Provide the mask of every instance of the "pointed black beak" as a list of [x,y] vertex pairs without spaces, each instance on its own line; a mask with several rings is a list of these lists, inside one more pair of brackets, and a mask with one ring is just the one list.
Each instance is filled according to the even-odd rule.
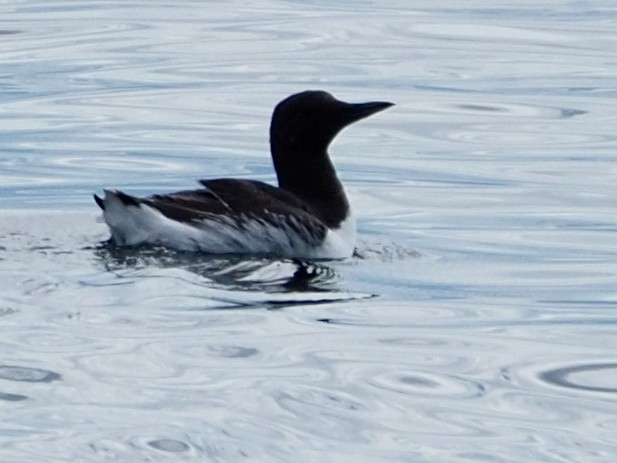
[[365,103],[348,104],[347,108],[347,118],[348,124],[365,118],[390,107],[395,105],[390,102],[369,102]]

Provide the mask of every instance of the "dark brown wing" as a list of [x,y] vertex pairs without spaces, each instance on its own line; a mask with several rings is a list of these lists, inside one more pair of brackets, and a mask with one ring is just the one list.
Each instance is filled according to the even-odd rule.
[[201,180],[202,189],[183,191],[166,195],[156,195],[138,201],[157,209],[167,217],[173,220],[192,223],[207,220],[222,220],[234,219],[241,228],[244,221],[257,220],[277,226],[283,225],[301,235],[311,242],[317,242],[325,237],[327,226],[312,214],[307,204],[291,193],[263,182],[237,179],[217,179],[215,180]]

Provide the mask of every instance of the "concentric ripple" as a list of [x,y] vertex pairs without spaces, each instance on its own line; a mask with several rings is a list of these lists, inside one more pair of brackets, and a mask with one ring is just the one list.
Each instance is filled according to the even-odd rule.
[[615,380],[617,373],[617,363],[598,363],[596,364],[578,365],[568,366],[546,371],[540,373],[539,378],[549,384],[569,389],[584,391],[617,394],[617,386],[615,386]]

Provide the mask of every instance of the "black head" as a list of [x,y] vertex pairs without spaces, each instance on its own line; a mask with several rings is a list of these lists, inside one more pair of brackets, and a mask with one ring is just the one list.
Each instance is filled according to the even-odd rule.
[[313,154],[326,152],[329,144],[342,129],[348,125],[392,106],[390,102],[374,102],[354,104],[348,103],[338,100],[325,91],[305,91],[293,95],[280,102],[276,107],[273,114],[270,130],[270,138],[273,154]]

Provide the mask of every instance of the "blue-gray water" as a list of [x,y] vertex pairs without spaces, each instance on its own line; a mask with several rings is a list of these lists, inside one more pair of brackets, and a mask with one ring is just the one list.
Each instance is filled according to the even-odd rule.
[[[206,461],[211,462],[608,462],[617,459],[617,116],[617,6],[614,1],[287,1],[12,1],[0,5],[0,462]],[[319,87],[349,101],[391,100],[398,106],[345,130],[331,151],[359,220],[358,257],[299,270],[292,262],[211,258],[155,250],[117,251],[100,245],[108,235],[90,195],[112,185],[138,195],[192,187],[197,178],[232,176],[275,181],[266,145],[269,116],[274,105],[289,93]]]

